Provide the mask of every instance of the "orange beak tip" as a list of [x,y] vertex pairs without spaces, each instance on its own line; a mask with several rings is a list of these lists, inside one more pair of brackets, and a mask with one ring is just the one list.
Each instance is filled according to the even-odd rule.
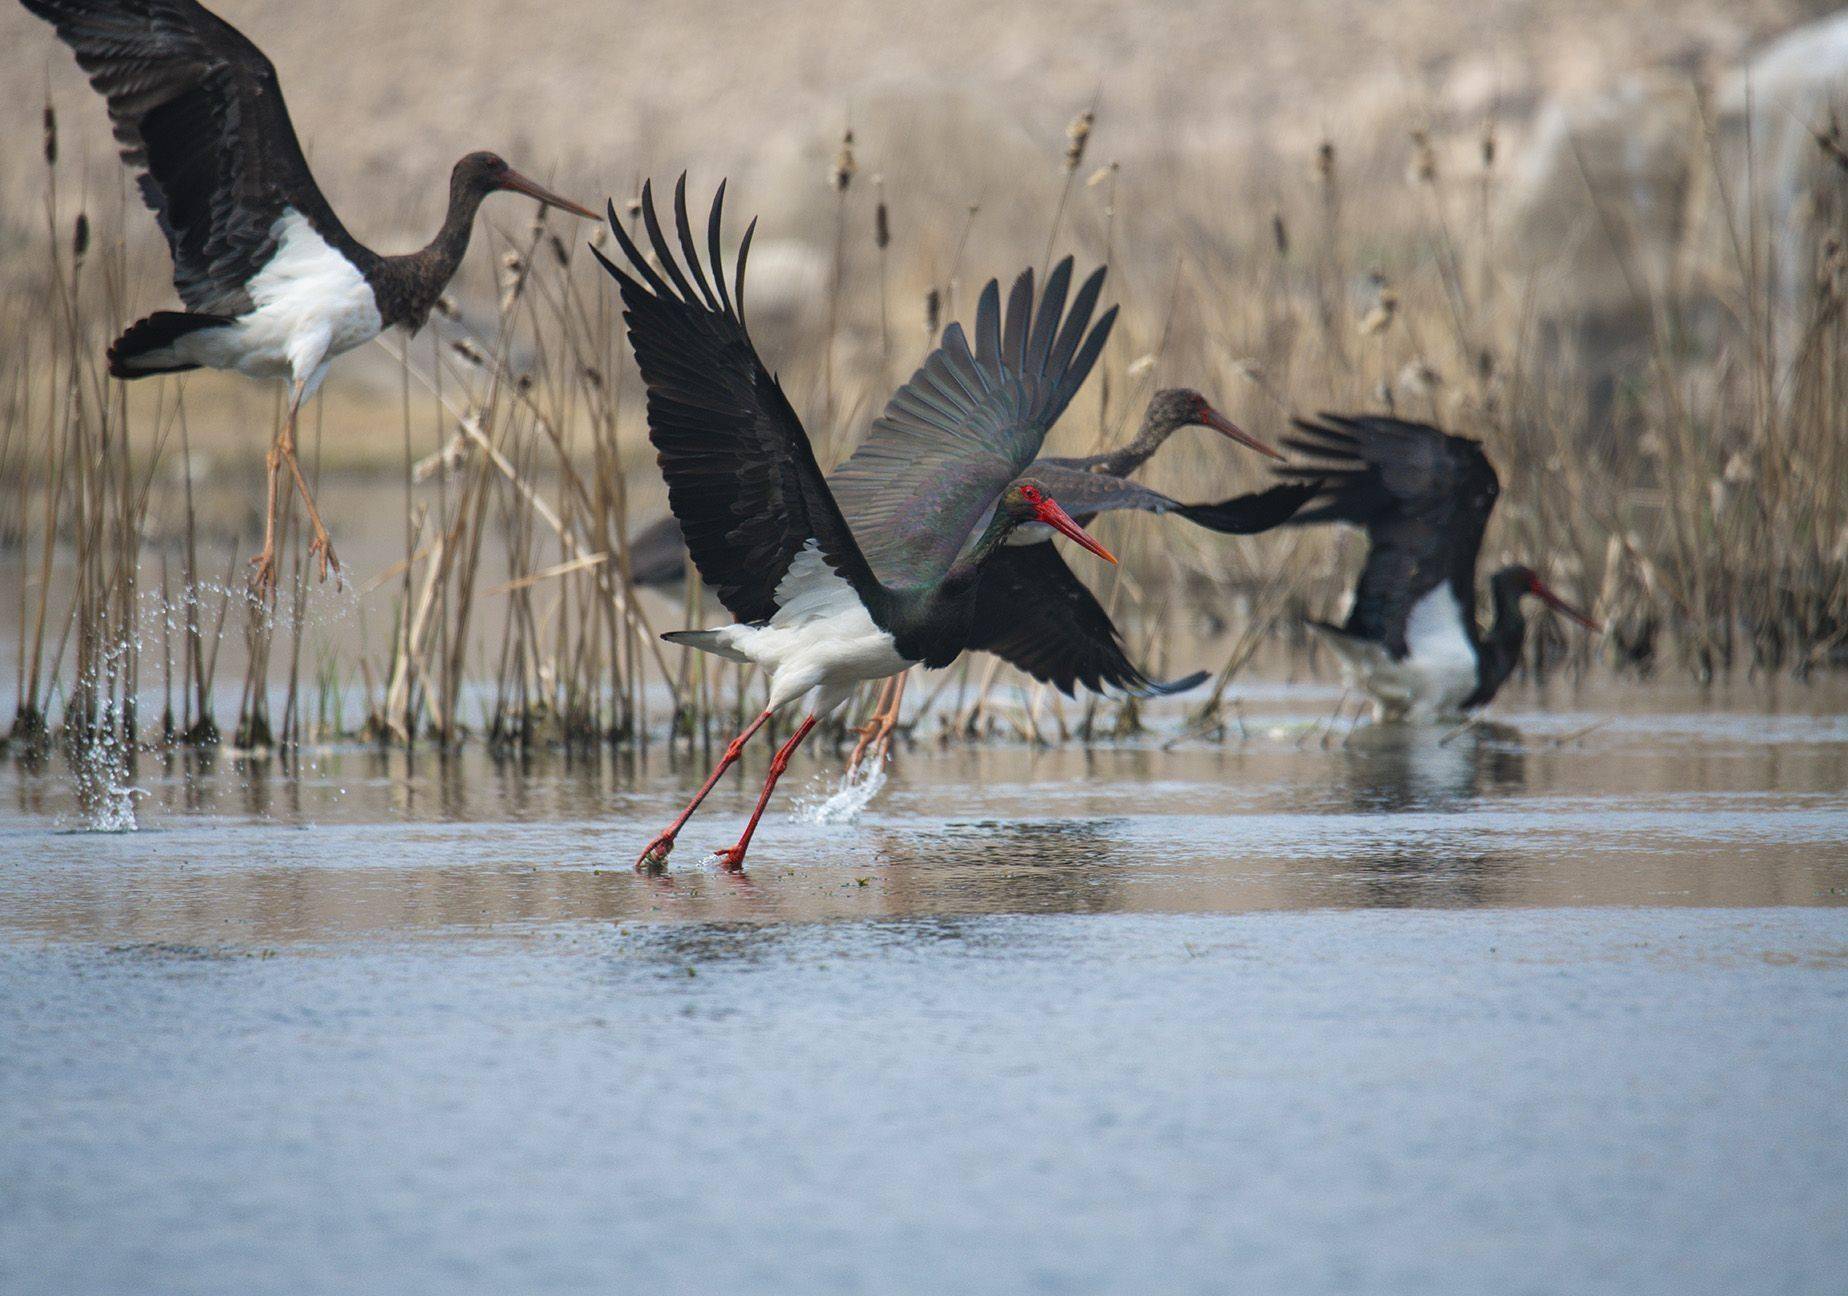
[[1248,433],[1216,410],[1208,410],[1203,419],[1205,425],[1239,443],[1277,461],[1285,461],[1285,456],[1266,443]]

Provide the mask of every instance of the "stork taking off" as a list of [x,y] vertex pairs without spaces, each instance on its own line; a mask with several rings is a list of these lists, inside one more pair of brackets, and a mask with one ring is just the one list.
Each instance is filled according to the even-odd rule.
[[274,67],[265,55],[236,29],[192,0],[22,0],[26,8],[52,23],[106,102],[116,140],[171,248],[176,288],[187,310],[157,312],[131,326],[108,350],[109,373],[121,380],[208,367],[290,382],[289,412],[268,456],[264,545],[253,561],[259,586],[273,583],[278,471],[286,464],[306,507],[323,578],[338,562],[295,455],[294,432],[299,408],[320,385],[332,360],[395,325],[419,329],[462,260],[479,204],[490,192],[511,190],[593,220],[597,215],[518,174],[492,152],[469,153],[452,170],[447,215],[436,237],[418,253],[377,254],[349,235],[317,187],[291,124]]
[[1318,461],[1278,469],[1287,478],[1322,481],[1324,494],[1295,515],[1292,526],[1333,520],[1364,528],[1371,544],[1345,624],[1339,627],[1312,620],[1341,660],[1345,675],[1374,698],[1378,718],[1419,720],[1459,715],[1487,704],[1511,674],[1521,654],[1526,628],[1520,600],[1529,595],[1593,631],[1599,624],[1560,598],[1526,565],[1507,566],[1493,574],[1490,585],[1495,617],[1486,634],[1477,625],[1475,575],[1486,526],[1500,491],[1497,475],[1478,442],[1394,417],[1322,415],[1319,421],[1296,420],[1300,434],[1284,445]]
[[[1171,685],[1152,684],[1123,657],[1116,629],[1101,605],[1053,549],[1047,527],[1028,525],[1017,529],[986,569],[978,600],[975,647],[996,652],[1034,677],[1071,694],[1077,682],[1096,691],[1106,684],[1131,691],[1174,692],[1198,684],[1204,676],[1192,676]],[[1196,390],[1175,387],[1155,393],[1134,439],[1112,451],[1078,458],[1039,457],[1027,464],[1022,474],[1048,488],[1083,526],[1100,513],[1128,509],[1179,516],[1203,527],[1228,534],[1255,534],[1278,526],[1319,489],[1315,483],[1283,485],[1221,501],[1187,504],[1129,479],[1172,435],[1189,426],[1202,426],[1278,460],[1277,451],[1237,427]],[[627,549],[633,581],[639,585],[666,585],[683,579],[686,553],[678,522],[671,514],[634,535]],[[848,761],[849,775],[866,759],[884,760],[898,720],[907,676],[901,675],[884,685]],[[1048,651],[1048,641],[1026,628],[1063,622],[1087,626],[1083,641],[1093,647],[1089,655]],[[1001,330],[998,322],[984,326],[981,312],[1000,313],[998,286],[978,306],[978,326]],[[842,507],[851,524],[864,493],[851,487]],[[1010,453],[1028,449],[1025,441]]]
[[[1025,468],[1026,474],[1055,486],[1055,495],[1080,523],[1109,510],[1139,510],[1157,514],[1173,513],[1205,528],[1231,534],[1252,534],[1277,526],[1316,490],[1312,485],[1291,485],[1217,502],[1187,504],[1129,480],[1176,432],[1188,427],[1205,427],[1274,459],[1283,458],[1274,449],[1237,427],[1195,389],[1161,389],[1151,398],[1136,436],[1117,449],[1085,457],[1038,457]],[[673,585],[684,578],[686,551],[677,520],[670,514],[636,532],[627,545],[631,578],[637,586],[655,587]],[[1043,529],[1029,527],[1009,538],[1010,547],[1048,540]]]
[[[679,252],[664,234],[647,185],[640,210],[659,270],[628,235],[612,206],[609,221],[629,267],[596,255],[619,285],[632,348],[647,391],[648,427],[691,558],[736,622],[719,628],[671,633],[668,640],[764,668],[770,680],[766,709],[736,738],[686,810],[642,852],[637,868],[662,865],[684,824],[752,736],[777,709],[808,696],[805,717],[773,758],[761,795],[739,841],[719,856],[727,868],[740,869],[763,810],[796,745],[861,682],[886,678],[916,664],[945,667],[970,644],[981,573],[1011,533],[1028,522],[1042,524],[1114,562],[1036,482],[1018,480],[1008,459],[991,454],[985,472],[956,472],[957,452],[940,461],[935,490],[914,496],[900,512],[936,542],[898,555],[880,575],[867,560],[867,533],[850,528],[816,462],[809,439],[778,383],[755,352],[743,319],[744,275],[754,224],[739,247],[737,271],[728,288],[721,256],[723,184],[714,199],[706,226],[709,279],[688,217],[683,175],[673,203]],[[1029,282],[1024,306],[1006,336],[981,328],[974,349],[954,325],[919,374],[893,397],[881,426],[903,426],[921,450],[940,440],[977,445],[1004,440],[1017,427],[1050,422],[1070,399],[1103,345],[1104,325],[1086,332],[1095,291],[1063,321],[1063,292],[1032,319]],[[1050,627],[1053,636],[1082,634],[1072,627]]]

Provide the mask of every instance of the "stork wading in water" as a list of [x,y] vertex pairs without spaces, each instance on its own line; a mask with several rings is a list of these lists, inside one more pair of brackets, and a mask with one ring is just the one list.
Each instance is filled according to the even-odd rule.
[[597,213],[564,199],[516,172],[492,152],[470,153],[452,169],[447,215],[428,246],[406,255],[380,255],[353,239],[331,209],[307,167],[270,60],[236,29],[192,0],[22,0],[27,9],[50,22],[105,101],[120,150],[171,248],[175,286],[187,310],[157,312],[132,325],[108,350],[109,373],[122,380],[209,367],[289,381],[289,410],[268,455],[264,545],[253,562],[259,587],[273,585],[278,474],[285,464],[306,508],[323,577],[339,564],[295,454],[294,434],[300,407],[319,387],[332,360],[392,327],[420,328],[464,257],[478,206],[490,192],[512,191],[595,221]]
[[1489,579],[1494,618],[1486,632],[1477,623],[1476,570],[1484,534],[1500,490],[1498,476],[1477,441],[1391,417],[1323,414],[1317,421],[1295,420],[1300,433],[1284,445],[1315,461],[1278,469],[1288,479],[1323,482],[1320,495],[1290,519],[1291,526],[1340,521],[1364,529],[1371,545],[1344,625],[1310,621],[1338,655],[1349,680],[1374,698],[1377,718],[1415,720],[1455,717],[1488,704],[1518,664],[1527,628],[1520,602],[1529,596],[1595,632],[1599,624],[1555,594],[1532,568],[1519,564],[1501,568]]
[[[1205,528],[1229,534],[1254,534],[1278,526],[1318,489],[1314,484],[1288,484],[1214,503],[1186,504],[1129,479],[1177,432],[1191,426],[1205,427],[1274,459],[1282,459],[1274,449],[1237,427],[1195,389],[1177,388],[1160,390],[1150,400],[1138,432],[1129,442],[1111,451],[1083,457],[1039,457],[1028,463],[1022,473],[1049,489],[1082,526],[1104,512],[1128,510],[1177,515]],[[977,648],[994,650],[1018,667],[1070,695],[1077,682],[1093,689],[1141,685],[1124,660],[1079,661],[1068,653],[1055,661],[1042,661],[1035,648],[1042,640],[1022,629],[1071,617],[1091,625],[1090,642],[1114,645],[1118,639],[1106,613],[1053,549],[1047,528],[1029,525],[1016,530],[985,572],[978,600]],[[637,585],[667,585],[684,578],[685,548],[677,521],[671,514],[638,533],[630,543],[631,572]],[[850,773],[866,758],[884,758],[898,719],[907,674],[886,683],[849,759]],[[851,484],[841,502],[849,522],[856,523],[861,491]],[[977,310],[999,312],[998,285]],[[1177,685],[1187,687],[1200,681],[1192,676]]]
[[[1017,479],[1011,459],[986,450],[987,473],[955,473],[959,447],[1003,444],[1012,429],[1051,422],[1070,400],[1104,343],[1105,325],[1087,330],[1096,286],[1065,316],[1062,287],[1032,313],[1030,279],[1006,333],[980,327],[974,348],[954,325],[917,375],[894,395],[877,427],[940,449],[933,489],[913,496],[902,511],[931,543],[886,551],[887,568],[878,574],[869,559],[869,532],[849,526],[788,398],[754,349],[743,318],[744,277],[754,225],[746,231],[729,288],[721,255],[723,184],[715,196],[705,228],[709,278],[688,216],[683,175],[673,200],[678,253],[662,229],[649,184],[642,190],[641,215],[658,269],[628,235],[612,207],[607,215],[627,268],[592,250],[619,285],[631,347],[646,388],[648,428],[694,565],[737,623],[717,628],[669,633],[667,640],[763,668],[770,688],[765,709],[732,743],[684,812],[643,850],[637,868],[663,865],[685,823],[753,736],[778,709],[807,697],[804,718],[773,758],[755,808],[738,842],[718,855],[725,867],[740,869],[768,800],[798,744],[861,683],[889,677],[916,664],[945,667],[970,645],[982,572],[1019,526],[1041,524],[1114,563],[1037,482]],[[1047,633],[1075,640],[1083,629],[1058,626]]]

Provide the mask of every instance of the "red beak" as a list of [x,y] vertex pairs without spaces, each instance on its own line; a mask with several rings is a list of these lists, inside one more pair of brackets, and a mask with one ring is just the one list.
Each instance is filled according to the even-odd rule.
[[1531,581],[1529,589],[1532,594],[1540,599],[1549,607],[1594,632],[1601,632],[1602,628],[1601,624],[1557,595],[1536,576]]
[[1049,497],[1043,497],[1036,510],[1038,520],[1058,531],[1085,549],[1111,564],[1117,564],[1118,560],[1078,524],[1065,510]]
[[510,169],[500,180],[500,188],[527,195],[546,205],[567,211],[577,216],[595,221],[601,219],[599,214],[546,189],[530,179]]
[[1282,461],[1286,458],[1274,448],[1247,433],[1211,406],[1204,406],[1195,421],[1199,424],[1212,429],[1247,447],[1276,460]]

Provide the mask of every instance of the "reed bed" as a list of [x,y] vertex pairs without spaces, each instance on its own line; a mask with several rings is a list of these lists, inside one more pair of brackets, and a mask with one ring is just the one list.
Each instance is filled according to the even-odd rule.
[[[633,587],[626,540],[661,509],[635,381],[610,287],[583,251],[584,231],[540,218],[483,229],[465,282],[422,336],[382,338],[397,365],[398,398],[363,421],[317,402],[304,416],[301,445],[338,538],[355,472],[326,469],[346,443],[393,447],[370,461],[368,499],[393,498],[396,556],[326,586],[312,580],[295,516],[284,510],[285,580],[264,599],[246,586],[248,502],[232,526],[206,524],[184,381],[142,384],[133,401],[103,373],[103,344],[157,294],[156,266],[130,266],[123,233],[143,213],[60,190],[56,122],[46,109],[42,265],[0,311],[0,534],[17,589],[13,742],[35,752],[54,742],[114,770],[149,748],[234,747],[288,755],[334,739],[449,750],[472,737],[499,751],[644,752],[653,744],[707,745],[741,720],[763,688],[749,670],[662,644],[658,631],[712,616],[696,586],[669,598]],[[1537,619],[1527,669],[1810,674],[1848,661],[1848,261],[1839,234],[1820,236],[1790,345],[1777,340],[1765,240],[1742,230],[1723,283],[1658,297],[1636,276],[1646,355],[1611,403],[1587,402],[1588,375],[1540,345],[1532,300],[1500,262],[1489,206],[1500,176],[1493,132],[1485,132],[1474,168],[1451,175],[1422,133],[1407,133],[1404,181],[1349,180],[1338,145],[1325,142],[1268,209],[1225,217],[1218,197],[1087,157],[1103,123],[1094,105],[1079,115],[1040,178],[1014,178],[1039,201],[1044,265],[1065,252],[1109,264],[1123,316],[1097,373],[1056,435],[1054,449],[1082,451],[1126,437],[1157,385],[1194,385],[1260,436],[1286,436],[1289,417],[1325,409],[1388,409],[1485,440],[1506,487],[1484,558],[1530,561],[1608,624],[1594,639]],[[928,209],[893,171],[855,185],[861,158],[879,142],[848,130],[824,179],[831,216],[822,309],[775,314],[761,343],[824,448],[838,458],[947,320],[973,304],[984,197]],[[1300,632],[1300,615],[1336,611],[1362,547],[1326,527],[1234,541],[1138,517],[1107,517],[1099,528],[1124,565],[1089,577],[1152,672],[1215,666],[1215,682],[1189,708],[1194,733],[1241,731],[1227,691],[1254,661],[1333,673]],[[1059,698],[985,657],[913,686],[909,709],[945,737],[1102,740],[1140,727],[1133,703]],[[1258,468],[1185,436],[1149,466],[1152,483],[1191,499],[1261,486]],[[243,448],[254,468],[282,410],[279,392]],[[1627,266],[1624,211],[1611,204],[1604,232]],[[221,680],[220,648],[240,645],[241,684]],[[1725,324],[1704,334],[1691,318],[1718,299]]]

